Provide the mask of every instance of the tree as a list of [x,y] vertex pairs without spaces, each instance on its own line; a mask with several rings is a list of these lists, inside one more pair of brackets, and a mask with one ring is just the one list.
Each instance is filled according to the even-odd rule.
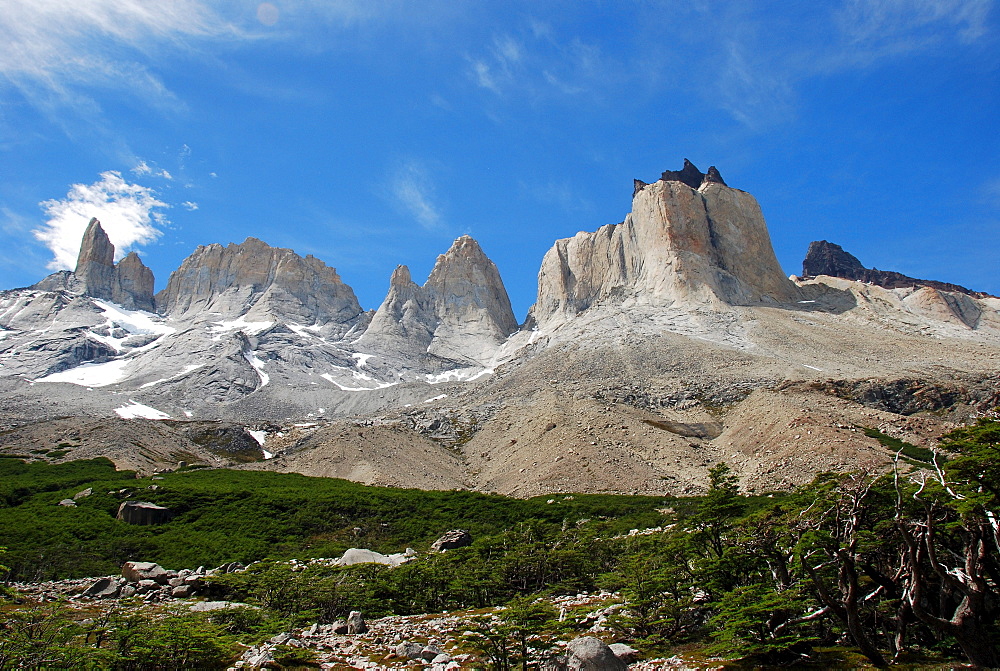
[[741,658],[748,657],[754,658],[766,664],[776,664],[800,657],[808,652],[817,638],[802,627],[813,618],[802,616],[806,605],[805,601],[794,588],[778,592],[766,585],[758,583],[734,589],[720,600],[717,613],[710,621],[717,629],[711,634],[716,643],[707,650],[712,653]]

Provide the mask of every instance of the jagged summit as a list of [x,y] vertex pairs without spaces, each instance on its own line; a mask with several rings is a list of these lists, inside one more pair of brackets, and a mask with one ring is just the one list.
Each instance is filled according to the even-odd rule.
[[348,324],[363,312],[353,290],[343,282],[335,270],[313,256],[301,257],[290,249],[273,247],[258,239],[249,237],[241,244],[199,246],[170,277],[166,288],[156,296],[158,312],[177,316],[189,312],[213,312],[234,317],[245,314],[262,318],[276,315],[307,325],[333,323]]
[[[113,266],[114,250],[97,221],[88,226],[76,271],[58,272],[31,288],[0,291],[0,403],[7,425],[36,423],[39,448],[66,441],[78,446],[66,459],[107,456],[126,469],[146,453],[145,443],[125,436],[139,427],[176,455],[177,432],[202,419],[236,422],[223,432],[260,444],[264,460],[252,467],[410,486],[465,487],[525,496],[558,491],[692,494],[708,483],[707,468],[724,460],[750,489],[769,490],[809,481],[820,470],[839,471],[891,461],[894,454],[852,427],[865,425],[925,447],[942,434],[940,411],[959,418],[996,407],[1000,356],[1000,299],[910,284],[889,289],[867,283],[876,273],[834,244],[815,243],[805,272],[858,276],[864,281],[826,275],[790,282],[777,264],[759,206],[751,195],[725,185],[715,169],[703,175],[689,163],[652,184],[639,183],[625,221],[555,242],[542,263],[532,323],[519,331],[499,273],[474,239],[463,235],[442,254],[422,287],[401,264],[378,311],[363,312],[351,289],[323,262],[249,238],[241,244],[200,246],[173,275],[158,300],[159,315],[123,309],[146,269],[133,253]],[[75,420],[83,415],[114,429],[98,436]],[[0,452],[22,454],[28,444],[12,437]],[[68,414],[65,433],[54,435],[51,422]],[[118,417],[176,420],[168,423],[118,422]]]
[[81,246],[75,271],[76,276],[87,286],[94,284],[100,284],[105,275],[110,275],[114,265],[114,256],[115,248],[97,218],[91,218],[82,238]]
[[497,348],[518,326],[498,269],[472,237],[465,235],[458,238],[446,253],[439,256],[426,282],[422,287],[413,282],[407,266],[398,266],[392,274],[389,293],[377,311],[359,344],[375,349],[409,351],[415,355],[426,354],[444,359],[478,365],[486,365]]
[[154,277],[152,271],[146,267],[135,252],[130,252],[116,266],[114,262],[115,248],[98,219],[91,218],[81,240],[81,247],[75,271],[60,271],[38,282],[33,288],[48,291],[64,289],[85,296],[111,301],[130,309],[154,311]]
[[676,303],[777,304],[797,299],[797,288],[788,280],[777,261],[759,205],[749,193],[727,187],[714,167],[705,175],[686,159],[682,171],[665,171],[661,180],[649,185],[636,180],[632,211],[621,224],[606,226],[593,233],[578,233],[575,237],[557,241],[544,258],[539,276],[539,294],[532,314],[540,324],[558,315],[565,317],[601,304],[621,304],[626,301],[654,305],[670,305]]
[[825,275],[860,281],[891,289],[911,287],[929,287],[942,291],[961,293],[978,298],[990,297],[988,293],[975,291],[959,285],[933,280],[918,279],[893,271],[886,271],[865,267],[856,257],[844,250],[841,246],[824,240],[811,242],[803,263],[803,277],[811,277]]
[[[681,171],[664,171],[661,175],[660,181],[675,181],[680,182],[694,189],[699,189],[704,183],[715,183],[727,185],[714,165],[710,167],[707,173],[702,173],[695,165],[685,158]],[[641,180],[635,179],[633,196],[648,184]]]

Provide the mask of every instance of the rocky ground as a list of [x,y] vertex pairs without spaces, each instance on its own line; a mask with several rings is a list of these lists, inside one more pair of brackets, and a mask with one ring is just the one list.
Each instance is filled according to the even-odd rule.
[[[419,667],[439,671],[468,668],[482,668],[487,654],[474,629],[499,626],[504,608],[485,609],[365,619],[362,613],[353,612],[345,620],[327,624],[316,623],[276,634],[264,642],[246,646],[232,669],[270,668],[288,653],[306,652],[321,669],[386,669]],[[255,608],[246,604],[210,600],[196,595],[204,589],[204,578],[220,573],[244,570],[241,565],[231,564],[213,569],[170,571],[151,563],[128,562],[123,569],[123,575],[11,585],[20,593],[20,606],[58,601],[70,607],[74,620],[85,628],[99,626],[108,611],[139,612],[152,619],[168,612],[192,611],[210,613],[226,609]],[[548,597],[565,627],[561,635],[543,635],[532,640],[530,652],[543,669],[599,668],[644,670],[666,668],[689,669],[718,668],[718,663],[650,656],[617,639],[607,624],[608,617],[623,608],[620,595],[607,592]],[[600,666],[580,666],[588,660]]]

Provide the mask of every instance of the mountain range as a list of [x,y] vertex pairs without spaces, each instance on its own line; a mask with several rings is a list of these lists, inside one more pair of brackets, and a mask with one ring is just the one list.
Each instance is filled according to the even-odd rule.
[[319,260],[249,238],[240,244],[198,246],[154,296],[154,275],[134,252],[115,263],[115,250],[96,218],[85,229],[76,270],[56,272],[30,287],[0,292],[0,452],[55,460],[107,455],[120,466],[147,471],[183,462],[344,477],[368,483],[444,489],[471,488],[525,496],[564,490],[689,494],[706,485],[708,466],[728,462],[748,492],[791,487],[822,471],[885,467],[894,454],[872,435],[888,436],[927,448],[946,430],[1000,404],[1000,298],[950,284],[867,268],[837,245],[824,241],[811,244],[800,276],[786,277],[775,256],[761,209],[753,195],[727,185],[715,167],[704,174],[687,161],[651,184],[635,180],[632,207],[622,222],[556,241],[540,263],[537,299],[523,324],[516,321],[499,272],[474,239],[463,235],[440,257],[422,286],[400,265],[378,310],[364,310],[337,272]]

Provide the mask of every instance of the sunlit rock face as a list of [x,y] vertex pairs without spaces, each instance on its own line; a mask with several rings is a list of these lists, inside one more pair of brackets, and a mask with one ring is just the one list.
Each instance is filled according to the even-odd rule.
[[407,266],[399,266],[392,275],[389,292],[359,343],[374,350],[403,350],[470,364],[487,364],[499,345],[518,328],[508,296],[496,267],[472,237],[462,236],[456,240],[448,251],[439,257],[427,281],[422,287],[413,282]]
[[749,193],[728,187],[714,167],[705,175],[687,161],[683,170],[664,173],[664,178],[650,185],[636,180],[632,210],[622,224],[605,226],[592,233],[581,232],[572,238],[558,240],[545,256],[540,270],[538,299],[532,314],[539,325],[555,319],[563,319],[598,305],[621,305],[627,301],[649,305],[698,304],[756,305],[785,303],[796,299],[799,290],[785,276],[775,256],[759,205]]
[[129,309],[153,311],[154,277],[152,271],[146,267],[135,252],[131,252],[116,265],[114,261],[115,247],[110,241],[99,220],[92,217],[81,240],[81,247],[76,267],[72,272],[60,271],[40,281],[33,288],[48,291],[62,290],[114,302]]
[[276,315],[308,325],[333,323],[348,324],[357,319],[363,311],[352,289],[342,282],[335,269],[312,256],[301,257],[290,249],[272,247],[253,237],[239,244],[199,246],[170,277],[166,288],[156,296],[158,312],[178,317],[187,313],[210,312],[225,317],[245,316],[249,319],[268,319]]

